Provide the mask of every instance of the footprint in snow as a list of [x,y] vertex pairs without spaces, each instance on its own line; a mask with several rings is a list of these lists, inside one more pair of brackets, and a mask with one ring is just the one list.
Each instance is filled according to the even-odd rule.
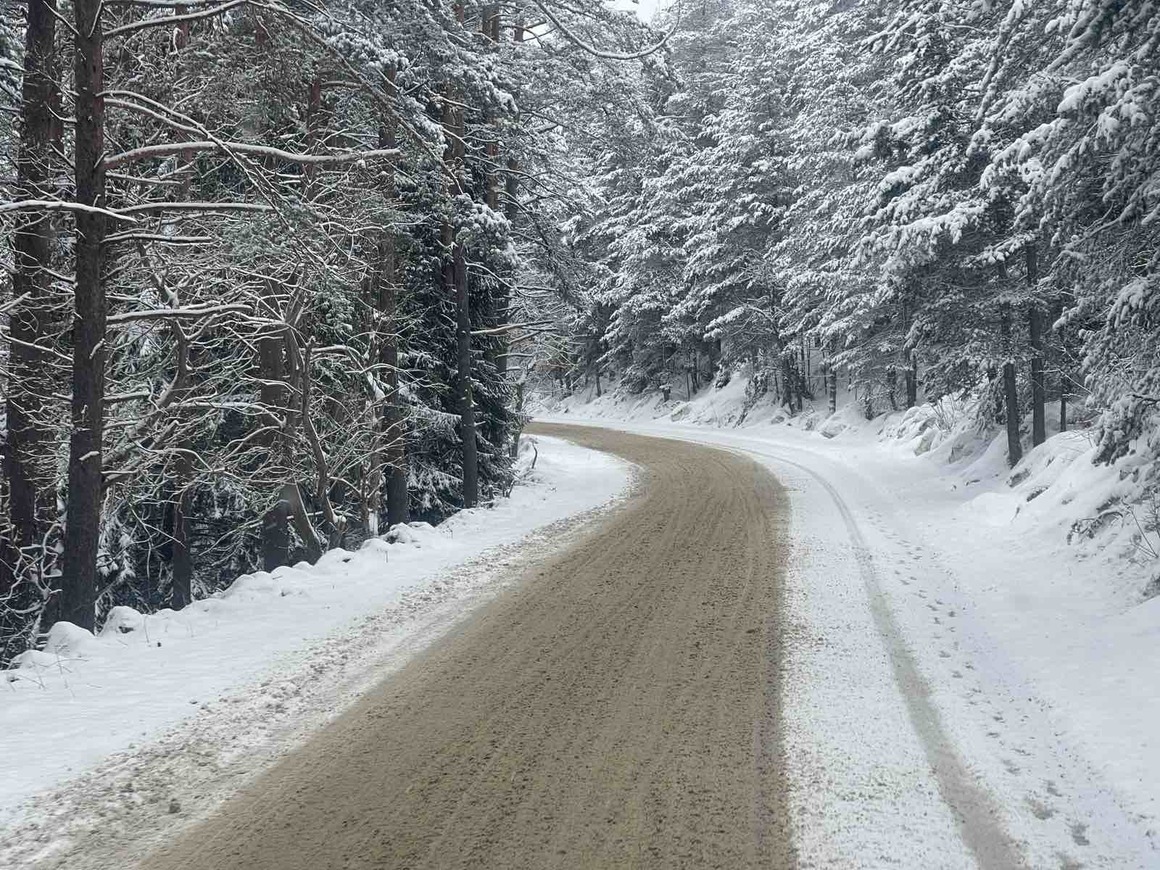
[[1033,797],[1028,797],[1026,801],[1031,810],[1032,814],[1038,819],[1042,821],[1050,819],[1057,814],[1057,810],[1053,807],[1044,803]]
[[1086,846],[1090,844],[1090,840],[1086,836],[1087,824],[1075,822],[1070,825],[1070,830],[1072,838],[1076,845],[1082,846]]

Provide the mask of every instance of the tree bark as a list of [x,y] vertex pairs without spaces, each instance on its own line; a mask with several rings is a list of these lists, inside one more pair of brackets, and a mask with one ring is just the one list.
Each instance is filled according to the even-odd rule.
[[783,390],[783,403],[791,413],[795,410],[795,384],[793,375],[791,362],[787,354],[781,353],[781,370]]
[[[1004,408],[1008,447],[1008,462],[1010,467],[1014,467],[1022,459],[1022,449],[1019,431],[1020,424],[1015,363],[1009,358],[1004,364],[1002,369]],[[1005,350],[1009,351],[1009,346],[1011,339],[1011,317],[1010,306],[1004,302],[1001,313],[1001,330]]]
[[386,489],[387,522],[388,526],[409,522],[409,494],[408,490],[405,412],[399,387],[399,348],[396,328],[398,299],[397,256],[393,232],[388,232],[383,239],[382,261],[383,269],[380,276],[379,306],[385,329],[384,340],[380,346],[380,361],[384,368],[384,379],[388,393],[383,416],[383,436],[385,440]]
[[389,334],[380,346],[380,362],[385,367],[384,378],[388,393],[383,415],[383,436],[385,440],[387,526],[409,522],[409,498],[407,472],[405,416],[400,395],[398,369],[399,360],[398,337],[394,332],[397,306],[397,279],[395,273],[394,238],[389,236],[383,240],[390,252],[383,257],[389,268],[380,280],[380,312]]
[[[189,519],[191,495],[190,486],[193,479],[193,464],[191,460],[194,445],[188,437],[181,437],[177,445],[178,453],[173,472],[175,492],[173,508],[171,574],[171,607],[176,611],[192,603],[193,564],[191,534]],[[180,405],[189,391],[190,363],[190,353],[189,342],[179,321],[174,320],[172,328],[175,342],[177,359],[173,385],[174,404]]]
[[[98,212],[82,211],[75,216],[77,229],[74,304],[71,418],[67,514],[61,583],[52,616],[91,630],[94,626],[98,552],[101,512],[107,307],[103,271],[107,217]],[[75,0],[75,55],[76,115],[74,159],[77,203],[103,209],[106,205],[104,170],[100,163],[104,148],[102,0]]]
[[1008,462],[1012,468],[1022,459],[1022,450],[1019,431],[1020,426],[1016,374],[1014,362],[1006,362],[1003,370],[1006,428],[1008,444]]
[[905,372],[906,396],[907,408],[912,408],[916,406],[917,402],[917,390],[918,386],[917,369],[917,362],[912,351],[908,355],[907,366]]
[[[514,157],[509,155],[506,161],[506,174],[504,182],[504,214],[510,226],[514,227],[519,213],[519,161]],[[501,325],[510,321],[510,310],[515,278],[514,273],[505,281],[501,281],[496,306],[497,319]],[[496,360],[497,374],[501,383],[506,382],[508,369],[508,356],[511,348],[507,332],[500,335],[500,345]],[[518,45],[523,42],[525,32],[522,21],[518,21],[513,28],[513,40]],[[493,27],[494,39],[498,42],[501,24],[499,11],[497,6]]]
[[[50,268],[54,227],[48,212],[29,212],[16,215],[13,239],[14,250],[13,295],[17,302],[10,315],[9,374],[6,404],[7,438],[4,466],[9,485],[9,518],[13,539],[9,544],[19,552],[3,552],[4,569],[0,569],[0,597],[4,596],[20,576],[28,572],[37,577],[46,574],[44,543],[55,514],[56,477],[53,452],[54,430],[45,418],[47,399],[54,391],[51,355],[44,346],[52,340],[55,319]],[[52,198],[51,170],[54,123],[53,109],[59,94],[54,40],[56,0],[28,0],[20,132],[17,162],[17,197],[42,201]]]
[[[1070,379],[1066,370],[1066,329],[1061,326],[1058,330],[1057,341],[1058,353],[1059,391],[1060,407],[1059,426],[1060,432],[1066,432],[1068,428],[1068,401],[1070,393],[1069,386]],[[1053,321],[1058,322],[1062,317],[1064,304],[1062,298],[1057,298],[1054,304]]]
[[[456,315],[456,362],[455,393],[460,421],[459,429],[462,448],[462,498],[464,507],[471,508],[478,504],[478,459],[475,420],[475,410],[472,386],[470,298],[468,286],[465,252],[450,217],[443,222],[442,241],[450,256],[443,269],[445,286],[454,300]],[[454,179],[463,179],[465,120],[463,109],[452,105],[450,98],[443,108],[443,124],[449,134],[446,161]],[[456,5],[456,16],[462,24],[464,12],[462,5]],[[458,192],[458,183],[449,186],[449,193],[454,197]]]
[[837,374],[836,369],[833,364],[833,343],[831,342],[826,355],[826,385],[828,397],[828,406],[830,415],[836,413],[837,407]]
[[1029,244],[1025,250],[1028,292],[1029,290],[1028,313],[1029,339],[1032,351],[1030,364],[1032,392],[1032,443],[1036,447],[1046,441],[1045,410],[1046,395],[1044,373],[1045,357],[1043,335],[1043,313],[1038,300],[1035,295],[1038,278],[1037,251],[1035,244]]
[[472,387],[470,324],[470,302],[467,281],[465,254],[462,244],[456,241],[453,247],[453,278],[457,317],[457,391],[460,415],[460,432],[463,448],[463,507],[472,508],[478,503],[478,462],[475,423],[475,410]]
[[[187,487],[176,492],[173,511],[171,578],[171,607],[175,610],[179,610],[192,603],[193,566],[189,517],[190,495]],[[192,476],[189,458],[183,453],[176,462],[175,474],[179,486],[189,480]]]
[[[287,410],[288,398],[285,379],[284,342],[277,332],[262,335],[258,340],[259,388],[259,403],[270,415],[262,425],[272,427],[276,416],[280,421]],[[262,518],[262,546],[263,566],[266,571],[288,564],[290,559],[289,506],[279,490],[278,499]],[[284,436],[282,431],[269,428],[262,439],[267,451],[266,462],[272,465],[281,463],[281,440]]]
[[[1002,342],[1002,352],[1007,358],[1002,369],[1002,380],[1004,409],[1008,446],[1008,461],[1010,467],[1014,467],[1022,458],[1022,448],[1019,431],[1020,427],[1016,373],[1012,350],[1012,315],[1010,302],[1000,302],[1000,326]],[[1007,292],[1008,272],[1005,261],[999,264],[1000,294]]]

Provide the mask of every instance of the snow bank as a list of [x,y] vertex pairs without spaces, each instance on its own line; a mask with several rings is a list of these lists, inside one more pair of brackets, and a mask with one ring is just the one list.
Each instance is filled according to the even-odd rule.
[[754,430],[776,425],[811,433],[831,441],[848,456],[879,452],[903,461],[924,458],[929,464],[914,465],[932,478],[949,479],[975,496],[961,510],[962,519],[1019,531],[1049,532],[1070,546],[1070,558],[1099,560],[1116,575],[1114,582],[1126,607],[1160,592],[1160,463],[1146,450],[1133,451],[1111,466],[1094,464],[1095,445],[1087,429],[1057,432],[1058,409],[1049,407],[1049,439],[1041,446],[1028,450],[1016,470],[1007,468],[1005,433],[979,431],[973,402],[948,399],[866,419],[857,400],[842,390],[836,414],[827,413],[823,399],[807,402],[801,414],[789,415],[767,392],[754,400],[748,370],[736,371],[722,387],[711,386],[692,396],[663,401],[658,393],[629,395],[612,382],[599,398],[591,386],[566,397],[539,395],[532,400],[535,414],[636,423],[668,423]]
[[[367,615],[385,610],[417,607],[447,586],[446,573],[465,561],[522,539],[533,531],[608,503],[625,489],[630,468],[619,460],[554,439],[537,437],[539,451],[534,470],[524,458],[524,482],[493,507],[462,511],[436,528],[422,522],[392,529],[384,538],[367,541],[358,551],[331,550],[314,566],[303,564],[240,576],[228,589],[177,612],[170,610],[144,615],[128,607],[115,607],[97,635],[65,622],[51,628],[44,649],[25,653],[14,668],[0,673],[0,826],[15,819],[21,802],[99,764],[110,755],[151,740],[232,693],[266,692],[275,676],[295,669],[308,645],[354,632]],[[268,698],[271,710],[281,703],[278,691]]]

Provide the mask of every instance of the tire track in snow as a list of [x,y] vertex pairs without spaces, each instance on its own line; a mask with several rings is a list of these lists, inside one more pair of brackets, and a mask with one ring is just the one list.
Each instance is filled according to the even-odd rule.
[[903,695],[909,719],[936,779],[940,795],[952,812],[963,841],[983,870],[1007,870],[1026,866],[1017,844],[1002,826],[1000,808],[985,789],[965,766],[948,734],[934,705],[929,684],[919,670],[916,660],[906,644],[885,596],[871,550],[849,505],[835,487],[814,469],[773,452],[748,448],[727,447],[713,442],[696,440],[702,444],[732,451],[740,455],[759,455],[783,463],[807,474],[821,485],[833,501],[843,519],[858,569],[870,602],[873,621],[887,651],[896,681]]

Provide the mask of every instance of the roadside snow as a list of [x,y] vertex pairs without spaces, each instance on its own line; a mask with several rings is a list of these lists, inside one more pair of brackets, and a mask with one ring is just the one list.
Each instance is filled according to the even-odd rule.
[[[18,668],[0,673],[0,866],[13,867],[63,852],[91,821],[103,825],[147,804],[160,804],[160,813],[189,813],[191,783],[197,784],[197,812],[204,812],[217,785],[199,767],[227,770],[230,776],[249,775],[253,764],[237,764],[239,754],[271,754],[337,711],[362,687],[373,682],[451,625],[529,545],[535,549],[538,529],[554,541],[567,521],[603,507],[625,491],[631,468],[620,460],[558,440],[539,436],[524,439],[539,448],[534,470],[526,469],[534,450],[525,453],[526,481],[492,507],[461,512],[436,528],[418,522],[366,543],[359,551],[330,550],[314,567],[306,564],[239,577],[227,590],[182,610],[146,615],[117,607],[97,636],[66,623],[52,629],[46,649],[26,654]],[[82,866],[80,853],[60,866]],[[79,825],[78,818],[91,810],[94,818]]]
[[[909,695],[927,695],[959,768],[981,785],[1027,866],[1159,867],[1160,856],[1160,693],[1151,689],[1160,664],[1160,598],[1145,599],[1158,562],[1149,553],[1149,518],[1133,515],[1150,482],[1141,456],[1127,456],[1112,468],[1092,465],[1093,446],[1082,431],[1057,434],[1009,471],[1003,443],[957,423],[952,409],[925,406],[867,421],[851,402],[831,417],[813,410],[790,421],[766,399],[746,402],[745,379],[735,376],[723,390],[709,389],[682,403],[612,394],[547,402],[541,418],[574,423],[601,422],[629,431],[685,439],[741,450],[770,466],[790,489],[796,547],[787,599],[798,633],[790,647],[785,696],[794,813],[804,866],[1003,866],[967,843],[969,827],[948,817],[931,741],[916,737],[925,727],[921,711],[899,716]],[[894,652],[871,617],[873,591],[858,566],[863,551],[902,643]],[[913,659],[920,686],[901,685],[898,658]]]

